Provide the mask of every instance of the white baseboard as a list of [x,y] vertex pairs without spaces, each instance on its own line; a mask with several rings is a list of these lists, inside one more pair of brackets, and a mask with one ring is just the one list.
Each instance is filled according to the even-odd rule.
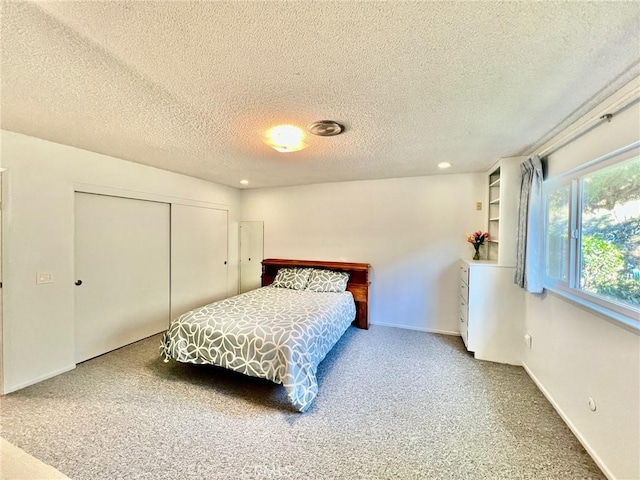
[[571,421],[565,413],[559,406],[547,390],[543,386],[537,378],[528,367],[525,362],[522,362],[522,366],[526,372],[563,420],[585,449],[587,452],[609,480],[616,480],[616,478],[613,474],[607,467],[578,429]]
[[461,335],[459,331],[452,331],[433,329],[424,328],[399,324],[382,322],[371,322],[371,325],[376,325],[388,327],[393,327],[403,329],[419,331],[430,333],[442,334],[447,335],[451,335],[460,337]]
[[35,379],[30,380],[27,382],[16,385],[10,386],[6,386],[2,394],[7,394],[24,388],[56,376],[61,374],[72,370],[76,368],[75,364],[63,368],[46,374]]

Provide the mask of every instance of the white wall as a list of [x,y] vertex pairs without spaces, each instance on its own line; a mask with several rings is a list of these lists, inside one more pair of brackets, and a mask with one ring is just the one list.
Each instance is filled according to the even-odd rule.
[[[12,391],[74,367],[74,186],[80,184],[91,185],[91,189],[118,195],[181,203],[216,205],[229,211],[229,257],[228,294],[236,294],[238,281],[237,231],[240,195],[239,190],[82,150],[2,130],[1,159],[6,177],[4,196],[4,277],[3,354],[4,392]],[[35,285],[36,271],[53,271],[54,284]]]
[[485,210],[475,211],[475,201],[484,201],[486,193],[486,176],[482,174],[449,175],[338,183],[304,186],[248,190],[243,192],[241,219],[264,221],[264,257],[364,262],[372,264],[372,283],[370,291],[370,322],[423,330],[459,333],[457,313],[458,297],[458,258],[472,258],[474,251],[466,242],[465,234],[485,227]]
[[[526,294],[526,330],[532,337],[532,349],[525,350],[524,365],[609,477],[621,479],[640,479],[640,336],[604,318],[553,294],[542,295]],[[632,143],[640,138],[640,104],[636,104],[616,115],[610,123],[604,123],[549,156],[549,175],[553,176]],[[636,80],[604,104],[610,103],[640,82]],[[587,404],[589,396],[596,400],[597,410],[592,413]]]

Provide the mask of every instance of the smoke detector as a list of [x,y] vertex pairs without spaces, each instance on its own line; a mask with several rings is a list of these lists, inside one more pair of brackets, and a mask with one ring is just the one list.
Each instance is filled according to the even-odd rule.
[[310,133],[319,136],[334,136],[339,134],[343,132],[345,128],[344,126],[334,121],[326,120],[315,122],[309,125],[308,129]]

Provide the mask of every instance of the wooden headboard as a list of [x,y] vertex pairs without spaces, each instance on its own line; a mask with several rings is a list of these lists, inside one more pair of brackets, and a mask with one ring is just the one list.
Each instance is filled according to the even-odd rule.
[[279,269],[285,267],[303,267],[343,271],[349,273],[349,280],[347,286],[347,290],[351,292],[354,298],[356,305],[356,317],[354,324],[358,327],[364,329],[368,329],[369,324],[368,319],[368,291],[370,283],[369,278],[369,273],[370,265],[365,263],[332,262],[324,261],[280,259],[266,259],[262,261],[262,286],[268,286],[273,282]]

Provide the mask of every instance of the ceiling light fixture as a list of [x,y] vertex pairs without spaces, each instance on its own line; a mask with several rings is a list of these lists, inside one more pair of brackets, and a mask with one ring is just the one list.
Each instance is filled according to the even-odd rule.
[[315,135],[320,136],[334,136],[344,132],[345,127],[343,125],[331,120],[320,120],[322,121],[315,122],[309,125],[308,128],[309,132]]
[[241,180],[240,179],[240,184],[244,185],[248,185],[249,183],[249,181],[245,179]]
[[442,162],[438,164],[437,167],[441,169],[446,169],[451,167],[452,165],[451,163],[447,162]]
[[307,147],[304,141],[305,134],[303,130],[298,127],[291,125],[279,125],[268,130],[265,134],[263,141],[272,148],[283,153],[299,151]]

